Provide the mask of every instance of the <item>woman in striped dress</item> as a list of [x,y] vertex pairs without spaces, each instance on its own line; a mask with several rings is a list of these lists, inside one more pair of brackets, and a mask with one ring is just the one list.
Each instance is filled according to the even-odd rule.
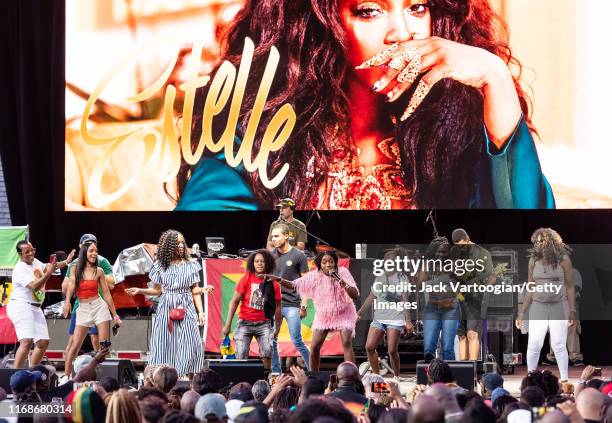
[[[150,350],[149,365],[168,364],[176,369],[179,376],[192,375],[200,371],[204,364],[204,348],[198,325],[202,326],[206,322],[200,294],[210,292],[211,288],[200,289],[197,284],[200,280],[199,272],[201,268],[200,264],[189,260],[185,239],[182,234],[174,230],[168,230],[161,235],[158,245],[157,256],[149,275],[150,279],[154,284],[153,288],[146,289],[138,288],[130,288],[125,291],[130,295],[148,295],[161,296],[153,322]],[[185,316],[183,320],[173,320],[169,326],[169,316],[170,310],[175,308],[185,308]]]

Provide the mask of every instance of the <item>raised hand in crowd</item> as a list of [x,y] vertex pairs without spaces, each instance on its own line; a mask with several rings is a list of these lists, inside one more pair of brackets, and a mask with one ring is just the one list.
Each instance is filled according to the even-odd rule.
[[308,377],[303,369],[297,366],[291,366],[290,370],[293,376],[294,382],[297,385],[301,387],[302,386],[307,382],[308,378]]

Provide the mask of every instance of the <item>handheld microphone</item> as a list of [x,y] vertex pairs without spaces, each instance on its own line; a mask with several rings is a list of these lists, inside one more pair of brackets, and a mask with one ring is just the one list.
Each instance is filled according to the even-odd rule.
[[330,276],[335,279],[339,282],[342,280],[339,276],[337,272],[336,271],[332,271],[331,273],[330,271]]

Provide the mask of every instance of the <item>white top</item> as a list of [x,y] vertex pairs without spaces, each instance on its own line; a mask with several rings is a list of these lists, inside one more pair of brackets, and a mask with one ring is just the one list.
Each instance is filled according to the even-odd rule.
[[[19,261],[15,266],[12,273],[12,289],[10,299],[13,300],[17,300],[30,303],[41,303],[34,295],[32,290],[26,287],[31,282],[39,278],[43,275],[45,266],[41,261],[34,259],[33,263],[29,265],[22,261]],[[36,276],[35,273],[41,272]]]

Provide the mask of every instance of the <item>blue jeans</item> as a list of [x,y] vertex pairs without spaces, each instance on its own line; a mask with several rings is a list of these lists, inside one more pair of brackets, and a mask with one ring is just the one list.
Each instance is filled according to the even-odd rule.
[[436,305],[429,303],[425,306],[423,317],[424,341],[424,349],[425,357],[429,356],[431,358],[435,357],[440,331],[442,334],[442,351],[444,360],[455,360],[454,346],[454,342],[461,316],[459,305],[456,300],[453,303],[453,307],[446,310],[439,310]]
[[[309,363],[309,351],[302,339],[301,332],[300,308],[296,307],[282,307],[282,317],[287,320],[291,341],[304,360],[309,371],[310,370]],[[282,373],[280,358],[278,351],[277,339],[273,339],[272,344],[272,367],[271,371],[274,373]]]

